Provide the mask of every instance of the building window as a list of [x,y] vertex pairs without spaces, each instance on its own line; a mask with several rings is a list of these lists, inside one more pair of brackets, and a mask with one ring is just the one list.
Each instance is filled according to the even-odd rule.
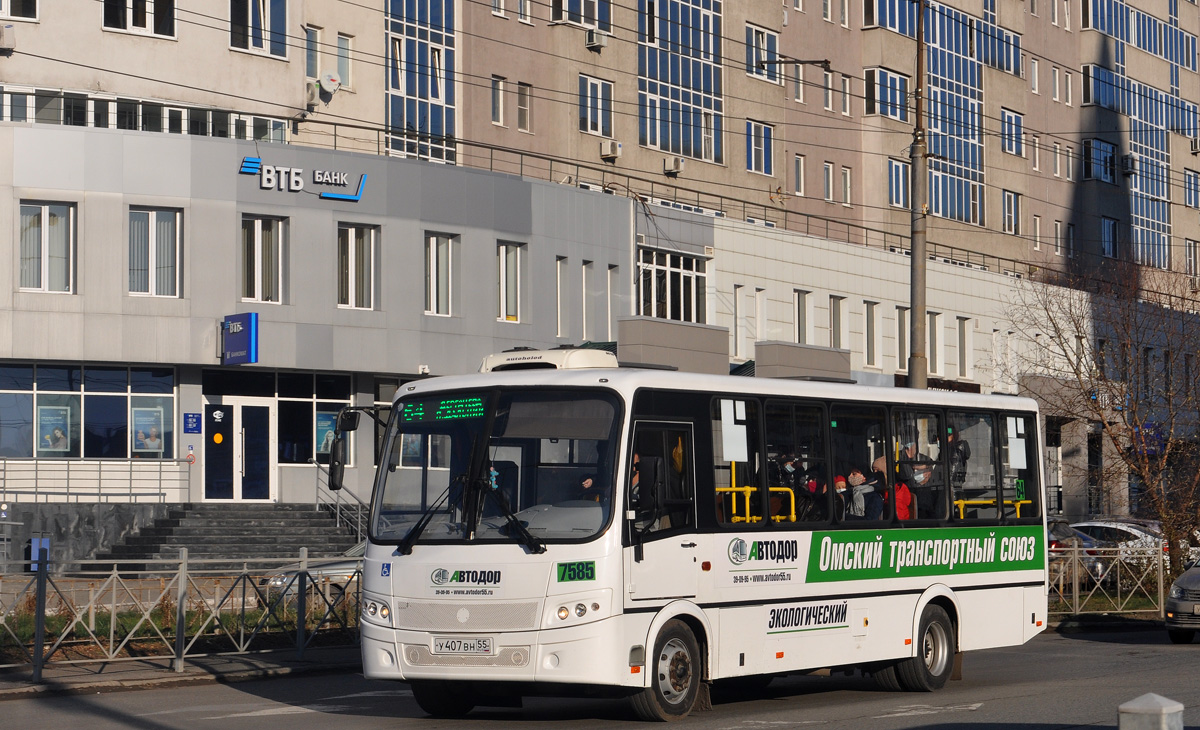
[[1115,181],[1116,146],[1112,144],[1098,139],[1084,140],[1083,155],[1083,173],[1085,179],[1093,179],[1111,183]]
[[1034,58],[1029,60],[1029,70],[1030,86],[1032,94],[1040,94],[1039,85],[1039,66],[1038,59]]
[[556,285],[556,337],[567,337],[566,290],[566,282],[565,271],[567,264],[567,257],[556,257],[555,267]]
[[231,0],[231,47],[265,53],[279,57],[287,57],[287,0]]
[[879,303],[870,301],[864,301],[864,349],[865,365],[869,367],[879,367]]
[[613,83],[585,76],[579,75],[579,129],[584,132],[608,138],[612,138],[612,105]]
[[1063,240],[1062,237],[1063,233],[1062,222],[1057,219],[1054,223],[1054,253],[1057,257],[1062,255]]
[[1065,243],[1067,256],[1072,259],[1075,255],[1075,224],[1066,224],[1066,239]]
[[929,374],[938,374],[942,373],[942,354],[943,350],[941,340],[940,326],[941,314],[934,312],[927,312],[928,323],[927,328],[927,353]]
[[778,35],[762,28],[746,25],[746,73],[774,83],[780,83],[780,76],[777,50],[778,46]]
[[1034,250],[1041,250],[1041,217],[1035,214],[1032,218],[1032,241]]
[[897,368],[901,371],[907,371],[907,367],[909,358],[910,332],[909,321],[909,308],[897,306],[896,309],[896,331],[897,353]]
[[1053,101],[1060,101],[1060,70],[1056,67],[1052,67],[1052,97]]
[[1105,257],[1114,258],[1118,255],[1117,225],[1118,221],[1107,217],[1101,217],[1101,228],[1102,252]]
[[892,159],[888,159],[888,193],[890,206],[908,209],[910,205],[910,191],[911,163]]
[[841,113],[844,115],[849,116],[851,112],[850,99],[850,87],[851,81],[849,77],[843,75],[841,78]]
[[305,36],[305,69],[306,77],[310,79],[318,79],[320,75],[319,60],[320,29],[312,26],[305,26],[304,30]]
[[598,29],[607,32],[611,32],[611,0],[552,0],[551,7],[551,20],[555,22],[567,22]]
[[796,102],[804,103],[805,99],[804,88],[805,84],[804,79],[804,65],[798,63],[792,65],[793,73],[793,97]]
[[352,37],[342,34],[338,34],[337,39],[337,72],[341,85],[349,89],[353,87],[352,69],[351,65],[352,55]]
[[1068,107],[1072,105],[1072,76],[1070,72],[1064,72],[1064,79],[1065,103]]
[[805,155],[794,155],[793,178],[793,184],[794,194],[802,197],[805,193]]
[[973,377],[973,323],[970,318],[958,317],[957,322],[958,378],[963,379],[969,379]]
[[1005,189],[1002,193],[1002,201],[1003,205],[1002,216],[1002,224],[1004,233],[1015,235],[1020,235],[1020,194]]
[[1074,168],[1074,152],[1073,147],[1068,146],[1065,151],[1065,176],[1067,180],[1074,180],[1075,173]]
[[839,14],[840,24],[844,27],[849,27],[849,0],[839,0]]
[[[175,0],[104,0],[103,13],[103,26],[107,28],[154,34],[164,36],[174,36],[174,12]],[[35,5],[31,1],[25,5]]]
[[284,247],[285,219],[250,216],[244,216],[242,222],[243,300],[278,303],[281,299],[282,262]]
[[747,120],[746,127],[747,150],[746,152],[747,170],[767,175],[773,175],[772,156],[772,141],[773,127],[759,122]]
[[1040,170],[1040,137],[1031,135],[1029,141],[1029,154],[1031,161],[1031,166],[1034,171]]
[[1187,207],[1200,208],[1200,174],[1196,171],[1184,169],[1185,204]]
[[706,320],[706,259],[643,247],[638,249],[638,315],[703,324]]
[[823,199],[828,202],[832,202],[834,198],[833,185],[834,164],[830,162],[825,162],[823,168]]
[[178,294],[179,271],[178,271],[181,211],[168,209],[134,209],[129,214],[129,293],[175,298]]
[[449,316],[451,312],[451,238],[445,235],[427,234],[425,249],[425,314]]
[[21,203],[20,210],[20,288],[24,290],[69,293],[73,291],[74,272],[75,222],[75,205],[67,203]]
[[851,205],[852,201],[851,192],[852,192],[851,179],[851,168],[845,167],[841,167],[841,201],[843,205],[847,206]]
[[811,335],[809,331],[810,315],[808,310],[810,301],[810,292],[798,289],[793,291],[794,340],[797,344],[806,344],[810,341]]
[[1023,115],[1001,108],[1001,132],[1002,150],[1006,153],[1024,157],[1023,138]]
[[527,23],[531,22],[530,11],[530,7],[532,0],[517,0],[517,6],[518,20]]
[[823,76],[823,105],[825,110],[829,111],[833,111],[833,73],[826,71]]
[[497,316],[500,321],[519,322],[520,292],[520,244],[500,242],[497,249],[498,281],[498,312]]
[[1056,178],[1061,176],[1061,144],[1058,142],[1053,142],[1053,174]]
[[909,77],[886,69],[868,69],[864,72],[865,82],[865,114],[870,115],[877,114],[906,122],[908,121],[908,93]]
[[374,227],[343,224],[338,227],[338,267],[339,275],[338,306],[365,309],[373,309],[373,292],[375,252],[378,229]]
[[491,78],[491,120],[493,124],[504,126],[504,94],[505,78],[493,75]]
[[844,308],[845,297],[830,295],[829,300],[829,314],[830,348],[835,349],[843,349],[845,345],[845,335],[844,331],[846,324]]
[[517,92],[517,106],[518,120],[517,122],[518,130],[525,132],[531,132],[531,111],[532,89],[531,85],[526,83],[518,83]]
[[822,0],[822,16],[823,20],[832,22],[832,0]]
[[1200,253],[1200,244],[1195,240],[1185,239],[1185,274],[1191,277],[1196,277],[1200,272],[1200,259],[1197,258]]
[[492,0],[492,13],[503,16],[505,11],[504,0]]
[[5,17],[35,19],[37,16],[37,0],[0,0],[0,17]]

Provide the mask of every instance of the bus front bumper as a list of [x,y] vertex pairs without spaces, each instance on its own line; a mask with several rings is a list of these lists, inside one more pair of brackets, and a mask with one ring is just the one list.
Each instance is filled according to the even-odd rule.
[[[626,634],[628,622],[617,616],[573,627],[495,634],[493,653],[486,655],[449,655],[433,653],[434,633],[387,628],[364,622],[360,625],[364,675],[369,679],[539,682],[640,687],[644,684],[642,669],[629,667],[630,646],[644,642],[645,628],[641,629],[641,639],[637,639],[636,627],[627,641],[620,640]],[[457,638],[474,638],[479,635]]]

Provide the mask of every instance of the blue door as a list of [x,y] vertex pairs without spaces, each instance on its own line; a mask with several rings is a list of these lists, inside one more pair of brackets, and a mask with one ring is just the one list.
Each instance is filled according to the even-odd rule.
[[275,403],[271,399],[224,397],[221,403],[205,404],[204,451],[204,466],[205,500],[224,501],[266,501],[273,499],[277,459],[274,447],[275,442],[274,421]]

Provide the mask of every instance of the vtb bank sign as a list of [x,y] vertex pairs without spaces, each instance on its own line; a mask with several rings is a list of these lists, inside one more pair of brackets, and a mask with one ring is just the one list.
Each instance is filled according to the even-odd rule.
[[[296,193],[304,191],[305,185],[305,169],[299,168],[265,165],[260,157],[244,157],[238,174],[257,175],[262,189]],[[312,170],[311,180],[314,185],[335,187],[345,189],[349,188],[349,173],[326,170]],[[357,183],[356,191],[352,193],[324,190],[319,193],[319,198],[324,199],[357,202],[362,198],[367,175],[361,174]]]

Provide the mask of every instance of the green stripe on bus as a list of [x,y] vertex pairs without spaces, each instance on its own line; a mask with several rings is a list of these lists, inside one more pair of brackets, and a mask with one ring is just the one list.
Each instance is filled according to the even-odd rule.
[[1001,572],[1044,569],[1045,534],[1041,524],[997,527],[927,528],[820,532],[812,533],[806,582],[813,583],[905,577]]

